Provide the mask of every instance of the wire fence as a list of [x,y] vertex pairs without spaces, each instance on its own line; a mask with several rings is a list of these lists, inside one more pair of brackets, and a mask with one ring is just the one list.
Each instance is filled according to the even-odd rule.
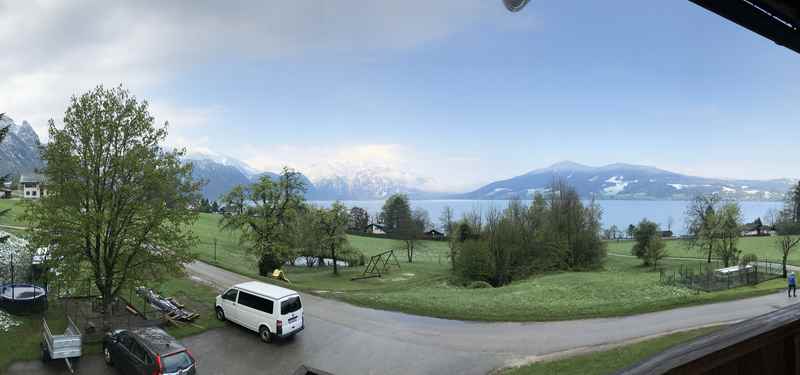
[[748,264],[725,267],[723,263],[717,260],[710,263],[700,262],[696,265],[686,264],[668,271],[661,269],[660,274],[660,282],[665,285],[677,285],[687,287],[691,289],[706,291],[716,291],[729,289],[747,285],[754,285],[766,281],[782,277],[783,271],[781,262],[765,258]]

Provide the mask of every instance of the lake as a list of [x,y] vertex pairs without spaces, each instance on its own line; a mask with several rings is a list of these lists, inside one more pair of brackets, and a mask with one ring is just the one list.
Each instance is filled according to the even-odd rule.
[[[602,200],[597,202],[603,210],[602,222],[605,229],[615,224],[620,230],[624,230],[631,224],[635,224],[644,218],[659,223],[666,231],[670,218],[673,219],[672,231],[678,234],[685,234],[685,211],[690,202],[686,201],[644,201],[622,200]],[[433,223],[439,227],[439,217],[444,207],[448,206],[452,208],[456,218],[460,218],[465,213],[476,209],[484,212],[490,207],[495,207],[501,209],[507,207],[508,201],[499,200],[411,200],[412,209],[421,208],[428,212]],[[784,202],[762,201],[741,201],[740,204],[745,222],[751,222],[759,217],[764,217],[768,210],[782,208]],[[385,201],[341,201],[349,208],[356,206],[366,209],[371,217],[375,217],[380,211]],[[310,203],[326,207],[330,206],[334,201],[311,201]]]

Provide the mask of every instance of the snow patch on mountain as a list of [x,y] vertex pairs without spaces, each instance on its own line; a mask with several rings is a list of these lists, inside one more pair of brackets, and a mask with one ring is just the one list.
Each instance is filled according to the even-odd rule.
[[620,193],[631,183],[624,181],[624,176],[613,176],[604,181],[608,183],[613,185],[605,187],[603,190],[608,194],[615,195]]

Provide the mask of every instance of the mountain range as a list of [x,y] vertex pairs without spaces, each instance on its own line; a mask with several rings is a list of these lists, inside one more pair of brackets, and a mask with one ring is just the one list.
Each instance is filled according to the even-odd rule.
[[491,183],[469,193],[452,195],[452,198],[467,199],[506,199],[514,197],[528,198],[537,192],[546,192],[550,184],[556,179],[563,179],[576,189],[582,197],[595,197],[599,199],[664,200],[687,200],[699,194],[718,194],[724,197],[742,200],[780,200],[794,183],[791,179],[752,180],[719,179],[684,175],[660,169],[654,167],[619,163],[596,167],[565,161],[512,178]]
[[[720,179],[685,175],[649,166],[618,163],[595,167],[565,161],[511,178],[490,183],[470,192],[462,193],[443,193],[426,191],[424,187],[429,180],[410,173],[380,166],[326,162],[310,167],[302,176],[307,187],[306,198],[310,200],[382,200],[395,193],[407,193],[411,199],[456,199],[497,200],[515,198],[527,199],[537,192],[547,192],[550,184],[556,179],[563,179],[574,187],[583,198],[643,200],[687,200],[699,194],[719,194],[727,198],[743,200],[781,200],[795,181],[789,179],[753,180]],[[235,186],[253,182],[262,176],[277,177],[275,172],[260,171],[237,159],[210,152],[193,152],[185,156],[184,161],[193,164],[193,178],[207,181],[201,193],[208,199],[215,200]],[[40,140],[34,129],[25,121],[18,125],[7,116],[0,120],[0,126],[10,126],[5,142],[0,143],[0,172],[15,175],[32,172],[43,166],[39,156]]]

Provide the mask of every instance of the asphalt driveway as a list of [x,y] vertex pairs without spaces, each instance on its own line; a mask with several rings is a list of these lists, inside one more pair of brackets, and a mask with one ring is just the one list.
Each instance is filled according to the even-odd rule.
[[[231,325],[181,340],[196,354],[201,374],[291,374],[301,363],[337,374],[484,374],[496,368],[519,363],[543,356],[595,349],[655,335],[713,324],[734,322],[763,314],[799,301],[787,298],[782,292],[771,295],[743,300],[683,308],[626,317],[553,322],[515,323],[481,323],[437,319],[358,307],[310,295],[303,294],[307,329],[293,339],[275,344],[262,344],[256,334]],[[197,261],[186,268],[195,280],[224,288],[250,279]],[[45,364],[35,362],[14,363],[9,369],[9,374],[53,374],[62,372],[63,363]],[[86,357],[80,365],[80,373],[96,374],[109,373],[98,357]]]

